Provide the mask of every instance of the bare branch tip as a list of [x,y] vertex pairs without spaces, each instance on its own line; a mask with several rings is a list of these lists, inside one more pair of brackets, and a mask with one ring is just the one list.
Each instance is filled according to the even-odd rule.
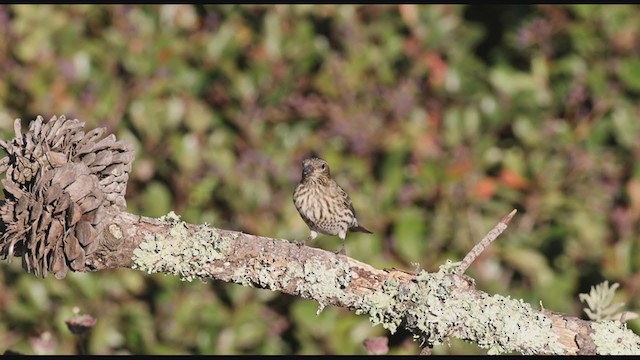
[[517,212],[517,209],[515,209],[513,210],[501,220],[501,223],[503,223],[506,225],[508,225]]

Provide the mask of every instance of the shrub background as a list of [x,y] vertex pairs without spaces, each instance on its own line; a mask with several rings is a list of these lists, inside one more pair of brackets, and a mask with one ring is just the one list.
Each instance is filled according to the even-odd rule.
[[[637,311],[639,303],[640,136],[640,8],[636,5],[386,5],[366,6],[344,5],[1,5],[0,10],[0,139],[13,138],[13,118],[22,118],[24,129],[39,113],[48,119],[55,114],[85,120],[87,129],[103,126],[134,145],[137,154],[127,192],[129,212],[156,218],[174,209],[185,221],[291,240],[306,238],[308,231],[292,204],[291,193],[301,174],[300,161],[310,153],[326,158],[337,181],[350,193],[362,223],[376,234],[350,234],[347,239],[347,254],[374,266],[434,270],[447,259],[459,260],[496,222],[514,208],[519,210],[510,227],[469,269],[479,289],[523,299],[535,306],[584,317],[578,295],[604,279],[622,284],[615,297]],[[316,317],[316,303],[273,292],[218,282],[181,282],[176,278],[125,270],[70,275],[63,281],[24,274],[18,260],[0,262],[0,352],[76,354],[76,340],[63,323],[78,311],[98,318],[85,344],[89,354],[366,354],[362,341],[388,332],[343,309],[329,307]],[[415,354],[420,350],[409,334],[401,331],[390,336],[390,354]],[[434,354],[487,353],[474,345],[453,339],[449,345],[435,347]],[[339,248],[338,237],[319,236],[312,245],[333,251]],[[636,319],[628,324],[638,334],[640,323]]]

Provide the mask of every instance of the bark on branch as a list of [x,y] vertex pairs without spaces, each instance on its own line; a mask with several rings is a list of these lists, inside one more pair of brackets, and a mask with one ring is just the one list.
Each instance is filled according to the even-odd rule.
[[[373,324],[380,324],[393,333],[400,327],[408,329],[427,347],[442,343],[451,336],[475,343],[493,353],[518,352],[525,354],[640,354],[640,338],[618,321],[593,322],[546,310],[535,309],[521,300],[486,293],[476,289],[473,280],[462,274],[477,254],[460,263],[447,262],[435,273],[421,272],[414,274],[399,270],[381,270],[346,256],[295,244],[286,240],[264,237],[182,222],[174,213],[155,219],[126,213],[121,199],[115,195],[106,200],[101,182],[114,173],[102,171],[114,165],[105,159],[92,171],[96,159],[85,151],[81,157],[72,142],[84,139],[86,134],[77,132],[68,139],[67,152],[52,164],[48,150],[57,149],[55,141],[39,143],[33,135],[31,149],[41,149],[41,157],[30,154],[22,144],[28,144],[29,135],[23,135],[16,126],[16,138],[10,143],[0,142],[9,155],[0,161],[0,172],[8,171],[4,181],[5,199],[0,205],[0,255],[6,259],[22,255],[25,269],[44,277],[47,273],[62,274],[60,258],[71,271],[94,271],[122,267],[175,275],[185,279],[219,280],[267,289],[317,301],[320,312],[325,305],[345,307],[359,314],[366,314]],[[79,166],[87,178],[79,186],[73,177],[62,184],[53,181],[56,169],[71,169],[71,165],[88,164],[89,171]],[[513,213],[499,224],[496,236],[505,229]],[[41,118],[33,123],[30,131],[43,126]],[[56,126],[72,126],[62,116]],[[117,144],[113,154],[129,154]],[[116,164],[124,164],[120,169],[128,169],[121,156]],[[60,222],[62,231],[50,224]],[[98,209],[99,216],[87,216]],[[93,193],[100,202],[87,197]],[[31,172],[26,178],[22,171]]]

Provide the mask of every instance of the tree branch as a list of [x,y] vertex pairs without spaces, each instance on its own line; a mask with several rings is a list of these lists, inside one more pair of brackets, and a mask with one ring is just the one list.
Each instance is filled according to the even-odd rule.
[[463,274],[477,257],[506,229],[512,218],[516,214],[517,210],[514,210],[502,219],[480,242],[475,245],[472,249],[463,259],[461,263],[458,268],[458,274]]
[[172,213],[159,219],[148,218],[121,212],[114,214],[99,248],[87,261],[87,266],[94,271],[117,267],[133,268],[152,273],[157,272],[179,276],[185,280],[219,280],[276,291],[319,302],[319,311],[327,305],[345,307],[359,314],[368,314],[373,324],[381,324],[393,333],[402,325],[428,345],[441,344],[450,336],[473,342],[493,353],[518,352],[525,354],[577,354],[640,353],[640,339],[618,321],[592,322],[546,310],[537,310],[522,301],[478,291],[469,277],[457,274],[459,263],[446,263],[436,273],[421,272],[415,276],[402,271],[381,270],[346,256],[277,239],[218,229],[205,225],[193,225],[181,221]]
[[[174,213],[155,219],[125,213],[119,197],[96,208],[85,199],[86,214],[93,210],[100,214],[87,219],[98,232],[82,235],[91,230],[87,226],[69,229],[61,234],[63,241],[41,237],[45,249],[50,246],[49,257],[60,247],[67,265],[74,271],[96,271],[113,268],[130,268],[152,273],[172,274],[188,281],[195,279],[217,280],[272,290],[319,302],[318,314],[328,305],[348,308],[358,314],[366,314],[374,325],[379,324],[393,333],[400,327],[406,328],[428,348],[454,337],[472,342],[492,353],[518,352],[527,354],[640,354],[640,338],[618,321],[593,322],[546,310],[537,310],[522,301],[498,295],[490,295],[475,288],[474,280],[462,274],[481,250],[472,250],[473,255],[461,263],[446,262],[437,272],[412,274],[399,270],[381,270],[346,256],[292,243],[286,240],[253,235],[183,222]],[[29,223],[18,226],[12,223],[24,209],[20,202],[25,195],[34,201],[40,198],[48,205],[63,204],[48,201],[55,197],[46,195],[56,182],[43,182],[44,173],[63,167],[25,166],[3,159],[0,168],[11,169],[10,179],[20,179],[17,173],[23,169],[36,169],[35,181],[46,184],[38,187],[39,197],[23,194],[27,187],[19,191],[9,182],[4,182],[6,200],[0,204],[0,245],[4,259],[23,255],[23,264],[27,269],[45,276],[47,268],[58,277],[60,266],[38,255],[41,247],[30,246],[31,236],[37,236],[40,227]],[[81,250],[67,251],[66,236],[74,235],[92,241],[80,241]],[[513,211],[492,231],[494,240],[513,216]],[[71,200],[83,198],[74,194],[78,187],[72,183],[58,191],[69,192]],[[84,220],[71,205],[64,214],[80,223]],[[47,210],[36,206],[34,210],[27,211],[26,220]],[[35,262],[24,264],[26,254]],[[79,255],[71,259],[68,254],[83,254],[81,263]],[[2,147],[11,149],[11,145],[1,142]],[[52,217],[62,213],[51,210]],[[492,240],[483,241],[485,248]],[[21,142],[14,140],[14,147]]]

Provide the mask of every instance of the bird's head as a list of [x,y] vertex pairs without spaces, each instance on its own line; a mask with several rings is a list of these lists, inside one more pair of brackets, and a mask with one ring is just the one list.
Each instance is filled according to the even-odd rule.
[[312,179],[317,179],[321,180],[330,178],[330,171],[329,166],[325,160],[316,157],[303,160],[302,166],[303,164],[302,178],[303,180]]

